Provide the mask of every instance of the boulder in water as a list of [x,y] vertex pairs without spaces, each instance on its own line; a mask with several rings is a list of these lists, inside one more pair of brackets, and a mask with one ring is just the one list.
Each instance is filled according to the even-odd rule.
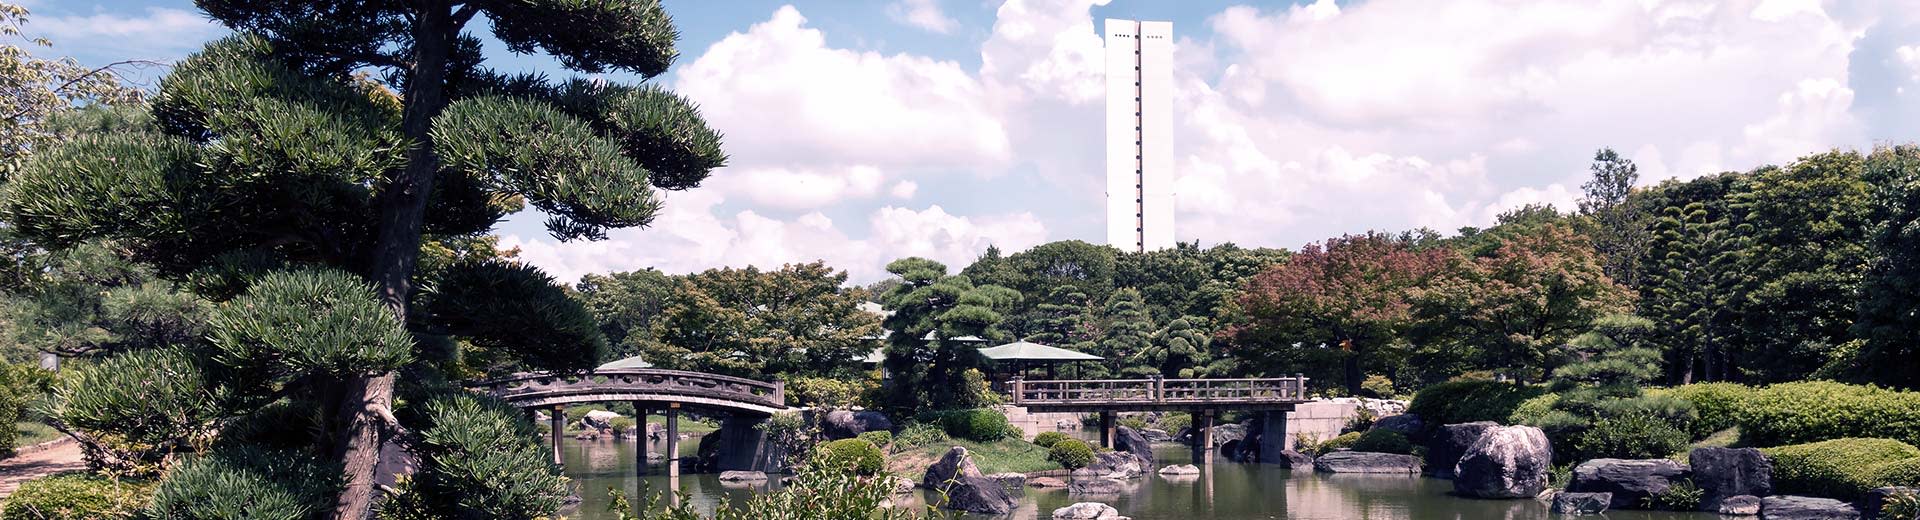
[[1849,503],[1834,499],[1784,495],[1767,496],[1762,499],[1760,514],[1761,520],[1857,520],[1862,518],[1860,511]]
[[757,482],[769,480],[767,475],[763,472],[757,471],[724,471],[717,477],[719,481],[728,482]]
[[1540,429],[1529,426],[1490,427],[1466,451],[1457,464],[1453,484],[1457,494],[1481,498],[1529,498],[1537,496],[1546,489],[1552,456],[1548,439]]
[[1491,421],[1476,422],[1445,425],[1426,442],[1428,449],[1426,457],[1428,474],[1440,478],[1454,478],[1453,472],[1459,460],[1486,429],[1500,426],[1496,423]]
[[1758,497],[1751,495],[1738,495],[1722,499],[1714,511],[1724,516],[1752,516],[1757,515],[1761,512],[1762,500]]
[[1700,506],[1702,511],[1717,511],[1721,501],[1729,497],[1744,495],[1756,496],[1767,496],[1772,494],[1771,480],[1773,468],[1771,461],[1756,448],[1696,448],[1690,452],[1689,459],[1692,471],[1691,481],[1700,488],[1703,494]]
[[1196,466],[1191,464],[1186,464],[1182,465],[1170,465],[1162,468],[1157,472],[1161,475],[1197,475],[1201,473],[1200,469]]
[[1120,494],[1124,489],[1124,483],[1120,480],[1108,478],[1082,478],[1069,482],[1068,491],[1073,494],[1091,494],[1095,495],[1112,494]]
[[1130,453],[1137,457],[1141,462],[1143,467],[1153,467],[1154,459],[1151,445],[1147,439],[1135,429],[1124,426],[1116,427],[1116,433],[1114,441],[1114,447],[1116,451]]
[[1602,458],[1590,460],[1577,465],[1573,471],[1573,480],[1566,490],[1577,492],[1609,492],[1613,494],[1611,507],[1615,509],[1628,509],[1639,508],[1647,499],[1665,493],[1676,481],[1687,477],[1689,473],[1687,467],[1669,459],[1649,459],[1635,460]]
[[1611,500],[1611,493],[1600,492],[1596,493],[1566,492],[1561,492],[1553,495],[1551,510],[1554,513],[1573,515],[1592,515],[1604,513],[1609,507]]
[[1127,517],[1121,516],[1115,508],[1105,504],[1093,502],[1082,502],[1054,510],[1051,517],[1055,520],[1131,520]]
[[1419,458],[1411,455],[1365,452],[1343,451],[1323,455],[1314,460],[1315,471],[1329,473],[1394,474],[1419,474],[1421,465]]

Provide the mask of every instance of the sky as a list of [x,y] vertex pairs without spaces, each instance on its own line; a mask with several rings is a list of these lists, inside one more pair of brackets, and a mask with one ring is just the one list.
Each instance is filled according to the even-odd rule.
[[[1641,184],[1788,162],[1809,153],[1920,141],[1920,2],[1906,1],[1474,0],[1303,1],[1011,0],[732,1],[663,0],[681,30],[680,60],[661,77],[607,74],[608,81],[655,82],[693,99],[724,138],[731,161],[698,188],[665,195],[666,207],[650,227],[612,231],[606,241],[562,243],[545,234],[539,214],[518,214],[498,229],[503,243],[565,282],[585,274],[655,268],[671,273],[824,260],[860,284],[883,279],[885,263],[904,256],[932,257],[958,270],[992,244],[1011,252],[1058,239],[1104,243],[1102,19],[1171,20],[1175,34],[1176,239],[1186,242],[1291,248],[1346,233],[1489,225],[1500,212],[1534,202],[1573,210],[1595,149],[1611,146],[1640,165]],[[97,65],[125,59],[177,60],[227,31],[199,14],[187,0],[29,0],[28,34],[54,40],[53,53]],[[571,77],[547,56],[513,54],[487,37],[489,66]]]

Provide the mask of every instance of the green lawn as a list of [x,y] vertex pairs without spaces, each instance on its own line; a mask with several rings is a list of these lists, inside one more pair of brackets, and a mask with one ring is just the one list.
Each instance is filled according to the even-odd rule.
[[968,440],[956,439],[905,450],[891,456],[911,458],[916,460],[923,459],[929,464],[942,456],[953,446],[966,447],[980,471],[986,474],[1005,472],[1029,472],[1060,469],[1059,464],[1046,460],[1047,450],[1024,440],[1010,438],[988,443],[984,443]]
[[16,442],[16,447],[24,447],[60,438],[63,434],[51,427],[38,422],[28,421],[16,422],[14,426],[18,436]]

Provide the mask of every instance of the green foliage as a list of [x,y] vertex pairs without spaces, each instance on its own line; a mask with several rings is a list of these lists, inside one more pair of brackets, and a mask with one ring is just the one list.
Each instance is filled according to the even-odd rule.
[[683,496],[681,500],[666,503],[658,496],[650,495],[637,507],[627,501],[624,492],[611,488],[607,491],[613,498],[608,509],[620,520],[920,520],[948,517],[932,510],[937,503],[924,510],[904,507],[890,507],[889,500],[892,495],[891,475],[864,476],[847,466],[828,463],[816,458],[801,468],[791,480],[776,491],[754,492],[743,501],[722,503],[709,516],[696,509],[704,506]]
[[463,352],[463,360],[470,366],[495,374],[529,369],[562,372],[589,370],[600,364],[610,350],[591,314],[546,274],[527,264],[489,258],[458,262],[440,271],[436,282],[418,292],[416,307],[428,316],[419,318],[435,324],[435,333],[470,338],[470,348]]
[[1754,390],[1744,402],[1736,419],[1745,442],[1759,446],[1772,446],[1848,437],[1893,439],[1910,443],[1920,443],[1920,392],[1904,392],[1875,387],[1816,381],[1770,385]]
[[850,468],[858,475],[869,476],[879,473],[885,464],[884,456],[880,448],[874,443],[865,439],[854,438],[826,442],[816,447],[822,454],[817,463],[833,465]]
[[1740,412],[1746,405],[1746,401],[1754,389],[1740,384],[1720,382],[1716,383],[1698,383],[1663,389],[1649,389],[1648,395],[1665,395],[1692,403],[1698,416],[1689,432],[1697,438],[1735,426]]
[[247,446],[234,446],[176,465],[162,480],[145,512],[147,517],[177,519],[265,519],[288,520],[311,518],[331,510],[340,485],[340,469],[309,454],[292,451],[268,450]]
[[1883,464],[1873,468],[1872,481],[1879,486],[1920,487],[1920,457],[1916,457]]
[[1409,405],[1407,412],[1419,415],[1427,424],[1440,425],[1479,421],[1502,421],[1512,416],[1520,404],[1543,394],[1544,390],[1538,387],[1491,381],[1461,381],[1436,384],[1420,390]]
[[947,442],[950,438],[941,426],[926,422],[913,422],[906,425],[895,439],[895,443],[901,447],[910,448],[922,447]]
[[1551,412],[1555,411],[1560,399],[1559,393],[1545,393],[1521,402],[1505,420],[1499,422],[1506,424],[1518,424],[1533,425],[1544,416]]
[[980,408],[976,409],[944,411],[932,414],[927,418],[939,423],[948,436],[983,442],[990,442],[1009,437],[1009,433],[1019,431],[1012,427],[1004,414],[994,409]]
[[118,520],[136,518],[152,494],[154,485],[149,482],[127,479],[113,479],[82,473],[62,473],[23,482],[4,502],[0,502],[0,518],[90,520]]
[[67,356],[103,356],[130,350],[165,347],[197,341],[205,335],[205,318],[211,306],[204,298],[178,290],[173,283],[158,278],[153,269],[130,260],[124,247],[108,242],[88,242],[68,250],[26,255],[19,261],[34,264],[33,273],[11,297],[0,301],[0,318],[16,324],[3,330],[5,342],[15,344],[12,352],[3,352],[8,360],[19,362],[36,361],[39,354],[44,352]]
[[1035,435],[1034,439],[1032,439],[1032,443],[1043,448],[1050,448],[1062,441],[1071,438],[1063,433],[1055,431],[1047,431]]
[[1364,432],[1350,445],[1354,451],[1401,454],[1413,454],[1414,445],[1402,434],[1395,431],[1374,429]]
[[879,381],[861,371],[860,362],[875,347],[869,338],[880,335],[879,318],[859,308],[864,292],[843,286],[847,275],[820,262],[787,265],[775,270],[721,268],[687,275],[667,276],[650,270],[586,278],[580,286],[581,295],[622,356],[638,355],[662,368],[708,372],[762,379],[783,378],[790,381],[791,396],[802,399],[826,398],[821,404],[845,407]]
[[1762,449],[1774,462],[1774,488],[1776,493],[1829,497],[1844,500],[1852,500],[1879,485],[1877,472],[1886,464],[1920,458],[1920,448],[1896,440],[1847,438]]
[[890,400],[885,406],[900,414],[915,413],[933,405],[967,407],[984,406],[982,391],[964,379],[967,370],[980,368],[982,363],[976,344],[952,339],[969,336],[991,339],[1000,335],[998,327],[1006,312],[1022,297],[1014,290],[993,285],[975,285],[968,277],[948,275],[946,265],[918,257],[896,260],[886,267],[902,281],[880,297],[884,308],[893,313],[884,320],[883,327],[893,332],[887,339],[885,368],[891,376],[885,394]]
[[256,384],[291,381],[308,377],[343,377],[378,373],[398,368],[410,360],[413,338],[387,309],[374,298],[372,288],[356,277],[337,269],[269,273],[259,278],[245,294],[216,310],[209,321],[216,362],[248,375],[238,379]]
[[822,377],[800,377],[789,381],[787,385],[787,397],[796,406],[810,406],[820,408],[846,409],[858,404],[860,399],[875,386],[870,380],[849,381],[845,379]]
[[1094,457],[1093,449],[1086,442],[1076,439],[1064,439],[1051,445],[1048,449],[1047,460],[1057,463],[1063,468],[1072,471],[1085,467],[1093,461]]
[[423,518],[432,517],[475,518],[492,516],[520,518],[540,517],[558,509],[570,492],[559,468],[550,461],[550,452],[537,439],[538,428],[523,412],[498,399],[465,392],[450,392],[427,397],[400,410],[400,419],[413,431],[412,452],[419,457],[419,468],[404,487],[400,496],[388,507],[394,518]]
[[1879,517],[1891,520],[1902,519],[1915,519],[1920,518],[1920,492],[1910,491],[1891,493],[1882,505]]
[[1362,383],[1362,391],[1376,398],[1391,398],[1396,395],[1396,392],[1393,380],[1385,376],[1375,374],[1368,375]]
[[819,436],[819,425],[807,420],[802,414],[795,412],[777,412],[755,427],[766,433],[768,441],[781,450],[787,458],[784,463],[789,466],[804,461],[806,456],[813,451],[814,444]]
[[18,431],[9,425],[19,422],[26,416],[29,407],[41,400],[48,392],[51,374],[34,366],[23,364],[0,364],[0,458],[10,457],[16,448]]
[[1594,420],[1591,427],[1582,432],[1572,446],[1573,451],[1566,460],[1581,460],[1595,458],[1612,458],[1635,459],[1664,458],[1683,451],[1688,445],[1689,437],[1686,432],[1665,419],[1648,413],[1626,413],[1618,415],[1605,416]]
[[158,474],[162,461],[175,452],[190,451],[206,442],[216,418],[222,416],[219,397],[196,360],[180,350],[134,350],[66,373],[55,387],[47,408],[48,418],[84,435],[83,449],[92,467],[117,474],[146,475]]
[[1864,168],[1866,178],[1872,185],[1868,205],[1871,225],[1868,245],[1872,262],[1860,285],[1858,318],[1850,331],[1864,340],[1855,359],[1845,364],[1845,370],[1851,378],[1910,389],[1920,388],[1920,372],[1911,367],[1920,366],[1920,314],[1914,311],[1920,307],[1920,235],[1912,232],[1920,222],[1920,146],[1902,145],[1875,149],[1867,158]]
[[1696,511],[1705,495],[1705,491],[1697,486],[1691,480],[1683,479],[1674,483],[1664,492],[1644,498],[1643,508],[1673,511]]
[[869,442],[876,446],[884,448],[894,443],[894,437],[892,432],[881,430],[879,431],[870,431],[859,434],[856,438]]
[[1108,366],[1108,373],[1128,377],[1160,374],[1156,361],[1160,361],[1153,347],[1153,335],[1157,327],[1151,320],[1140,292],[1131,288],[1122,288],[1114,291],[1106,302],[1103,311],[1104,338],[1099,342],[1097,354],[1105,358]]

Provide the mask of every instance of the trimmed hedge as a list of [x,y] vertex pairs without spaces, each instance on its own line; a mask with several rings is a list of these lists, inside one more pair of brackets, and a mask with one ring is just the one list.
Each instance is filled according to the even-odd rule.
[[944,431],[950,436],[982,442],[992,442],[1014,435],[1009,434],[1019,431],[1010,424],[1004,414],[992,409],[982,408],[939,412],[933,414]]
[[1501,424],[1532,424],[1556,409],[1560,399],[1560,395],[1556,393],[1544,393],[1538,396],[1522,401],[1508,417]]
[[1071,438],[1063,433],[1056,431],[1038,433],[1032,441],[1033,444],[1045,448],[1050,448],[1059,442]]
[[826,462],[835,466],[851,468],[855,473],[864,476],[871,476],[881,471],[885,465],[884,457],[879,447],[869,441],[857,438],[832,441],[821,444],[819,448]]
[[1406,412],[1419,415],[1428,428],[1437,428],[1442,425],[1479,421],[1507,421],[1522,403],[1542,395],[1546,391],[1540,387],[1492,381],[1455,381],[1432,385],[1417,392]]
[[890,431],[881,430],[877,431],[869,431],[858,434],[856,438],[868,441],[879,447],[883,448],[893,443],[893,435]]
[[1876,387],[1819,381],[1776,384],[1754,390],[1736,415],[1743,443],[1760,446],[1775,446],[1844,438],[1869,438],[1894,439],[1910,444],[1920,444],[1920,392],[1905,392]]
[[1873,469],[1873,482],[1880,486],[1920,487],[1920,457],[1901,460],[1881,465]]
[[1717,382],[1692,384],[1664,389],[1649,389],[1647,393],[1651,395],[1666,395],[1692,402],[1698,415],[1691,432],[1696,439],[1736,426],[1738,415],[1754,392],[1754,388],[1735,383]]
[[1329,453],[1344,448],[1351,449],[1359,440],[1364,434],[1360,432],[1348,432],[1322,442],[1314,447],[1314,455],[1317,456],[1322,454]]
[[1403,434],[1390,430],[1373,429],[1363,433],[1350,445],[1353,451],[1401,454],[1413,454],[1413,445]]
[[1850,438],[1762,449],[1774,462],[1774,491],[1779,494],[1809,495],[1851,500],[1880,485],[1881,472],[1900,472],[1912,465],[1911,460],[1920,459],[1920,449],[1898,440]]
[[1094,455],[1093,448],[1084,441],[1068,438],[1053,444],[1048,453],[1047,460],[1055,462],[1070,471],[1085,467],[1093,461]]
[[1628,413],[1623,415],[1597,418],[1573,443],[1574,456],[1580,460],[1598,458],[1643,459],[1664,458],[1683,451],[1688,445],[1689,437],[1687,433],[1674,425],[1667,419],[1648,413]]
[[118,520],[136,517],[152,495],[154,483],[134,480],[114,480],[83,473],[73,472],[53,475],[25,482],[6,500],[0,503],[0,518],[15,519],[53,518],[83,520]]

